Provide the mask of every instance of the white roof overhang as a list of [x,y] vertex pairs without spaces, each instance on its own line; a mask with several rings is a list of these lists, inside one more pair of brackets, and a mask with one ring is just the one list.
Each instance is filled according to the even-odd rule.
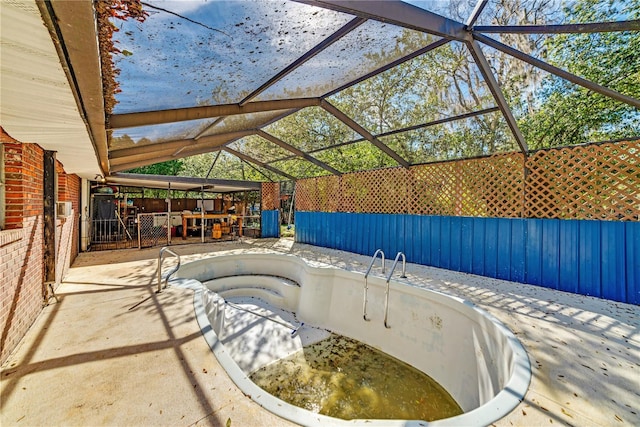
[[100,166],[91,136],[77,102],[53,38],[44,22],[39,6],[36,1],[22,0],[17,1],[3,0],[0,4],[1,27],[0,56],[1,60],[0,79],[0,124],[10,136],[22,142],[37,144],[47,150],[55,151],[57,159],[64,165],[65,171],[90,179],[104,173]]

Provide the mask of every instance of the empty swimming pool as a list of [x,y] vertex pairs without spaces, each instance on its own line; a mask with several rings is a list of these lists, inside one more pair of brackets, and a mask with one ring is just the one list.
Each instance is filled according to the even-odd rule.
[[432,378],[446,390],[462,409],[462,414],[430,422],[429,425],[487,425],[509,413],[523,398],[529,383],[531,372],[528,358],[520,343],[508,329],[487,313],[464,300],[391,280],[386,328],[384,324],[386,280],[381,277],[368,277],[368,322],[363,319],[363,295],[364,275],[308,261],[290,255],[245,253],[217,256],[183,265],[177,273],[177,282],[188,283],[197,290],[194,300],[197,316],[205,338],[223,367],[242,391],[265,408],[282,417],[304,425],[425,425],[426,421],[368,419],[346,420],[330,417],[286,403],[261,389],[248,377],[258,370],[298,352],[304,347],[327,338],[329,332],[354,339],[410,365]]

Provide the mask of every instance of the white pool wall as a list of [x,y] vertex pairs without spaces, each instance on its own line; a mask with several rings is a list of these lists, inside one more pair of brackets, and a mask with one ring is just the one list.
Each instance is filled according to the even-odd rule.
[[306,261],[295,256],[275,254],[232,254],[200,260],[182,266],[176,277],[196,279],[203,282],[217,277],[258,274],[280,276],[296,281],[301,285],[299,294],[293,293],[286,305],[290,310],[293,306],[299,320],[359,340],[412,365],[429,375],[448,391],[466,413],[460,416],[438,421],[438,425],[487,424],[505,415],[519,403],[527,389],[530,377],[530,366],[526,353],[519,342],[508,329],[484,311],[461,299],[393,280],[390,284],[388,328],[384,326],[384,297],[386,282],[383,277],[369,276],[367,314],[371,321],[364,321],[362,314],[364,275]]

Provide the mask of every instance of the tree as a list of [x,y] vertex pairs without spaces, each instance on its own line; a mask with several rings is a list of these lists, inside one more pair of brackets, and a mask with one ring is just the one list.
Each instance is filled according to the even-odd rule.
[[[582,143],[591,141],[616,139],[640,134],[640,113],[637,108],[593,92],[554,76],[549,76],[543,81],[539,101],[539,109],[523,121],[522,128],[532,148],[537,148]],[[545,44],[549,62],[572,73],[632,97],[640,98],[640,31],[575,34],[565,34],[547,39]],[[640,19],[640,0],[631,0],[622,2],[587,0],[578,0],[569,8],[564,9],[567,22],[607,22],[619,17],[625,19]]]
[[180,173],[184,166],[183,160],[179,160],[177,159],[153,164],[140,167],[136,168],[126,171],[126,172],[130,173],[149,174],[171,176],[176,176]]

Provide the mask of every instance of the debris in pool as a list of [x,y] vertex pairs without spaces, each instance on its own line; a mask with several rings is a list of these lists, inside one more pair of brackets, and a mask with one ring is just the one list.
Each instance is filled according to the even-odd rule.
[[308,346],[288,357],[268,365],[251,374],[250,379],[269,393],[287,402],[313,412],[344,419],[410,419],[430,421],[459,415],[463,411],[447,391],[427,375],[405,363],[355,340],[333,334],[329,338]]

